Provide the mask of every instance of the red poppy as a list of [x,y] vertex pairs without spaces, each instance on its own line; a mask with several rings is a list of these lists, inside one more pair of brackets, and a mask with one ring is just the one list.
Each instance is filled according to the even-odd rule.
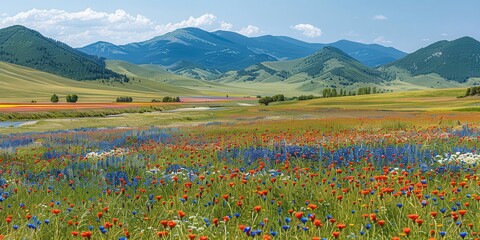
[[182,218],[186,215],[186,213],[180,210],[177,212],[179,217]]
[[52,209],[51,212],[56,215],[57,214],[61,212],[61,210],[57,209]]
[[412,220],[413,221],[415,221],[419,216],[416,214],[408,214],[408,218]]
[[174,221],[168,221],[167,225],[168,225],[169,228],[174,228],[176,226],[176,222]]
[[299,219],[303,216],[303,212],[297,212],[293,215],[298,219]]
[[320,220],[316,219],[317,220],[313,220],[315,221],[313,222],[316,227],[321,227],[322,226],[322,222]]
[[384,221],[386,220],[380,220],[376,222],[381,226],[382,228],[386,222]]
[[167,231],[160,231],[155,234],[160,237],[164,237],[168,236],[169,232]]
[[420,227],[424,221],[423,219],[416,219],[415,221]]
[[81,236],[84,238],[90,239],[92,235],[92,232],[90,231],[85,231],[81,233]]

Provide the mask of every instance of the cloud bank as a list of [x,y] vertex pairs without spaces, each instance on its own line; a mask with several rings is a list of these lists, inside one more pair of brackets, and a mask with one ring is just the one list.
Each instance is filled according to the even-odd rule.
[[318,37],[322,35],[322,30],[310,24],[298,24],[294,26],[291,28],[302,32],[303,35],[309,37],[313,38],[314,37]]
[[[184,20],[177,22],[163,23],[158,23],[151,19],[139,14],[131,14],[121,9],[110,12],[95,11],[94,9],[88,8],[82,11],[72,12],[55,9],[33,9],[26,11],[20,12],[12,16],[5,14],[0,14],[0,26],[1,28],[13,25],[22,25],[36,30],[47,36],[66,43],[74,47],[80,47],[100,40],[120,44],[143,41],[175,30],[179,28],[192,27],[202,28],[208,30],[220,29],[233,31],[233,25],[223,21],[218,21],[216,16],[210,13],[206,13],[197,17],[191,16]],[[248,36],[260,33],[260,28],[250,25],[239,30],[238,32]]]

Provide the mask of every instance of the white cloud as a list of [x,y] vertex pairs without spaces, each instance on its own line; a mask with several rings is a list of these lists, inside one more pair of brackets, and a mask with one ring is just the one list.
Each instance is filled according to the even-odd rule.
[[207,13],[197,18],[190,16],[189,19],[181,21],[182,22],[176,23],[170,23],[162,25],[159,25],[155,27],[158,33],[164,33],[168,32],[173,31],[176,29],[188,27],[201,27],[211,25],[215,22],[216,18],[216,16],[212,14]]
[[229,31],[233,29],[233,25],[231,23],[227,23],[227,22],[222,21],[221,20],[219,29],[222,30]]
[[389,40],[387,40],[385,39],[384,36],[380,36],[376,38],[372,41],[375,43],[380,44],[389,44],[393,42]]
[[376,15],[372,18],[375,20],[387,20],[388,18],[386,16],[382,15]]
[[246,36],[251,36],[257,34],[261,32],[259,27],[251,25],[247,25],[249,26],[245,27],[238,31],[238,33],[239,33]]
[[441,36],[447,36],[450,35],[446,33],[442,33]]
[[422,39],[421,40],[421,41],[426,42],[430,41],[430,39],[428,38],[424,38]]
[[322,30],[310,24],[298,24],[296,25],[291,27],[291,28],[302,32],[303,35],[309,37],[318,37],[322,35]]
[[176,23],[159,24],[152,20],[144,16],[131,14],[121,9],[111,12],[101,12],[88,8],[84,10],[76,12],[54,9],[33,9],[18,13],[12,16],[5,14],[0,15],[0,27],[5,27],[13,25],[22,25],[37,30],[47,36],[67,43],[75,47],[83,46],[92,42],[100,40],[111,42],[117,44],[122,44],[141,41],[172,31],[179,28],[190,27],[201,27],[208,28],[213,25],[217,24],[215,15],[208,13],[198,17],[191,16],[187,19]]

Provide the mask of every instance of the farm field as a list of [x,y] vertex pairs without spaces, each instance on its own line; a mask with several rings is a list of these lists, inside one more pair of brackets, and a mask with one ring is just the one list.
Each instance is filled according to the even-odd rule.
[[[478,176],[480,125],[479,112],[466,110],[477,103],[475,98],[456,99],[457,89],[447,94],[424,91],[404,93],[403,100],[390,105],[381,102],[396,99],[399,95],[387,94],[278,103],[263,107],[240,104],[215,102],[217,109],[194,105],[180,105],[175,109],[159,112],[96,118],[78,118],[41,120],[21,127],[0,129],[0,164],[2,191],[0,205],[4,221],[0,226],[0,233],[7,239],[182,239],[351,239],[476,239],[479,231],[480,183]],[[433,102],[422,107],[418,103],[428,99]],[[352,102],[357,102],[356,107],[350,107]]]

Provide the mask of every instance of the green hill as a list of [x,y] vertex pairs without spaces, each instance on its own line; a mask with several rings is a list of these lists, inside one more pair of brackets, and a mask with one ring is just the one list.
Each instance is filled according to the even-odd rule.
[[370,68],[362,64],[337,48],[331,47],[326,47],[321,50],[304,58],[288,61],[269,62],[261,63],[239,71],[229,73],[223,77],[243,81],[256,81],[269,82],[282,81],[291,82],[297,76],[301,75],[303,80],[308,79],[333,80],[334,79],[349,84],[358,82],[369,83],[378,83],[384,81],[381,72]]
[[114,78],[118,81],[127,81],[126,77],[105,68],[105,64],[104,60],[98,57],[85,54],[62,43],[45,37],[35,31],[19,25],[0,29],[0,61],[11,63],[36,69],[72,79],[81,80],[108,79]]
[[[132,96],[135,102],[148,102],[155,98],[160,99],[165,96],[200,96],[205,94],[198,91],[193,88],[181,86],[181,84],[171,84],[167,82],[145,79],[136,78],[128,83],[124,83],[114,82],[104,83],[100,80],[84,81],[79,81],[21,66],[3,62],[0,62],[0,102],[29,102],[33,100],[40,102],[50,102],[50,96],[54,93],[60,96],[60,100],[64,102],[66,94],[77,94],[79,97],[79,102],[111,102],[120,96]],[[188,83],[183,84],[188,86]]]
[[414,76],[430,74],[435,73],[446,79],[462,83],[466,83],[470,77],[480,77],[480,42],[470,37],[464,37],[453,41],[440,41],[418,50],[401,59],[389,64],[381,68],[387,71],[393,67],[404,69]]

